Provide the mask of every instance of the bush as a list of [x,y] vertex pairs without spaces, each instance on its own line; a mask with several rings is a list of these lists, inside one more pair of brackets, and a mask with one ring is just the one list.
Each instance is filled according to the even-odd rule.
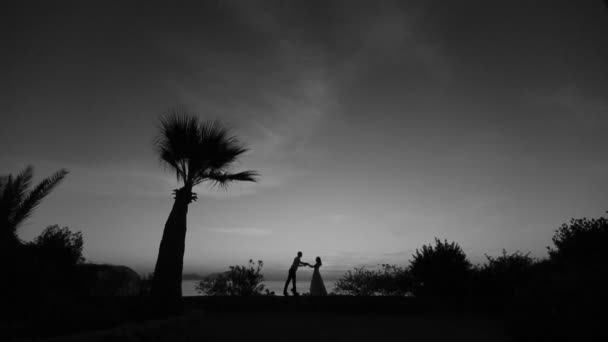
[[559,264],[576,266],[593,265],[608,265],[608,250],[606,247],[608,244],[608,218],[604,217],[596,219],[589,219],[585,218],[577,219],[572,219],[569,224],[564,224],[557,229],[552,239],[555,248],[548,247],[549,253],[551,260]]
[[520,293],[529,283],[535,260],[529,256],[529,253],[524,254],[518,251],[509,255],[504,249],[502,255],[498,257],[493,257],[486,255],[487,263],[479,269],[477,280],[477,285],[476,294],[482,294],[499,297],[508,298]]
[[382,268],[376,272],[376,290],[380,295],[395,296],[403,296],[412,293],[412,289],[413,281],[409,269],[387,264],[381,264]]
[[561,279],[562,287],[565,293],[592,298],[597,297],[608,299],[605,293],[605,289],[608,285],[608,238],[608,218],[601,217],[596,219],[572,219],[569,224],[564,224],[557,229],[552,239],[554,247],[548,247],[550,260],[554,265]]
[[435,237],[435,246],[429,245],[423,245],[421,250],[417,249],[411,262],[410,270],[415,282],[413,288],[415,296],[461,296],[466,294],[472,267],[465,254],[459,245],[454,242],[448,243],[446,239],[444,243]]
[[354,267],[354,271],[347,271],[336,283],[334,292],[337,294],[342,294],[358,296],[370,296],[375,294],[376,286],[374,272],[368,270],[363,267],[359,268]]
[[408,270],[394,265],[382,264],[381,269],[374,271],[368,270],[363,267],[354,269],[354,271],[349,271],[336,282],[335,289],[336,294],[360,296],[387,295],[402,296],[411,292],[412,281]]
[[263,266],[263,261],[259,260],[256,265],[253,260],[249,260],[248,266],[230,266],[229,271],[216,275],[212,275],[201,281],[196,286],[196,291],[204,295],[215,296],[243,296],[268,295],[274,294],[266,290],[265,292],[265,287],[262,283],[264,280],[261,270]]
[[38,237],[31,242],[20,245],[14,252],[10,266],[11,270],[4,274],[6,279],[5,283],[11,296],[28,296],[51,297],[59,295],[70,295],[74,293],[79,282],[76,266],[84,261],[82,254],[83,244],[83,238],[80,232],[73,233],[66,227],[61,228],[57,225],[47,227]]
[[62,267],[71,266],[84,262],[84,257],[82,256],[83,240],[81,232],[72,233],[68,227],[61,228],[57,225],[53,225],[46,228],[30,245],[36,254],[48,261],[54,262],[58,266]]

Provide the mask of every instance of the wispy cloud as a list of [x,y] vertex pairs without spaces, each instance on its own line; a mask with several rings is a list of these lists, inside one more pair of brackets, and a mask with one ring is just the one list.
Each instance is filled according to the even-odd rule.
[[272,231],[269,229],[258,228],[244,227],[229,228],[221,227],[216,227],[212,228],[207,228],[206,230],[213,233],[233,235],[257,236],[264,236],[272,234]]
[[602,98],[585,92],[582,87],[570,84],[561,86],[548,92],[539,92],[529,91],[524,95],[534,103],[547,106],[555,106],[561,110],[550,112],[550,117],[547,117],[548,122],[553,122],[561,124],[565,124],[569,127],[573,125],[583,128],[596,129],[605,128],[608,124],[608,103]]
[[[227,192],[202,187],[196,191],[205,196],[220,197],[252,194],[264,189],[280,186],[309,173],[307,165],[312,164],[311,159],[317,158],[319,152],[312,148],[314,135],[326,122],[337,106],[335,91],[330,77],[326,72],[327,67],[323,51],[303,40],[295,30],[281,30],[277,9],[265,3],[224,2],[225,10],[234,11],[241,16],[248,16],[238,24],[244,26],[242,35],[233,36],[233,44],[214,46],[214,41],[203,45],[168,36],[159,46],[167,53],[178,51],[188,52],[179,55],[188,74],[167,81],[169,87],[181,103],[194,112],[219,118],[235,125],[235,131],[252,149],[239,163],[245,168],[258,170],[261,175],[258,184],[239,184]],[[265,47],[263,58],[234,58],[235,53],[232,49],[238,49],[239,56],[259,53],[248,48],[252,44],[239,44],[252,39],[257,40]],[[269,39],[274,43],[265,45]]]

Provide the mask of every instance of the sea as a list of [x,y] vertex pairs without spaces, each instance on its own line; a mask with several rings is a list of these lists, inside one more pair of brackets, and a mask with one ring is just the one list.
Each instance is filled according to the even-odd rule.
[[[201,280],[182,280],[182,296],[200,296],[201,294],[196,291],[195,286]],[[270,292],[274,292],[278,296],[282,296],[285,280],[268,280],[263,282],[265,286]],[[303,279],[297,282],[296,286],[299,293],[303,294],[309,292],[310,279]],[[333,291],[335,286],[336,280],[323,280],[328,293]]]

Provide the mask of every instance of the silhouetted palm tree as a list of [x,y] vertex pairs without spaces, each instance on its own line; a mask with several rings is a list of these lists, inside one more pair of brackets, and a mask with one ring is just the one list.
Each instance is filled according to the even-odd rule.
[[151,292],[153,296],[175,299],[181,297],[181,282],[186,231],[186,222],[188,205],[198,197],[192,191],[194,186],[206,182],[225,188],[229,183],[237,181],[248,181],[255,182],[258,174],[254,171],[231,173],[232,166],[242,154],[248,151],[226,127],[215,121],[200,121],[197,117],[178,111],[171,111],[161,119],[160,126],[161,131],[155,143],[161,160],[176,172],[177,180],[183,183],[182,188],[174,190],[175,198],[173,207],[165,225],[154,273]]
[[40,203],[65,176],[69,171],[62,169],[42,181],[32,189],[30,189],[33,175],[33,166],[27,166],[24,170],[15,177],[11,174],[0,177],[0,237],[2,246],[0,248],[5,248],[18,245],[19,241],[17,231],[22,222],[28,218]]

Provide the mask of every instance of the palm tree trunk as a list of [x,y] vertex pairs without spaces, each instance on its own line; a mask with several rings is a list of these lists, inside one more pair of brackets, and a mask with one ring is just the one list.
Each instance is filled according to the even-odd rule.
[[177,300],[182,297],[181,284],[182,280],[183,260],[185,248],[186,227],[188,206],[192,199],[192,193],[191,188],[184,187],[176,191],[175,201],[173,207],[165,225],[153,278],[151,293],[153,297]]

